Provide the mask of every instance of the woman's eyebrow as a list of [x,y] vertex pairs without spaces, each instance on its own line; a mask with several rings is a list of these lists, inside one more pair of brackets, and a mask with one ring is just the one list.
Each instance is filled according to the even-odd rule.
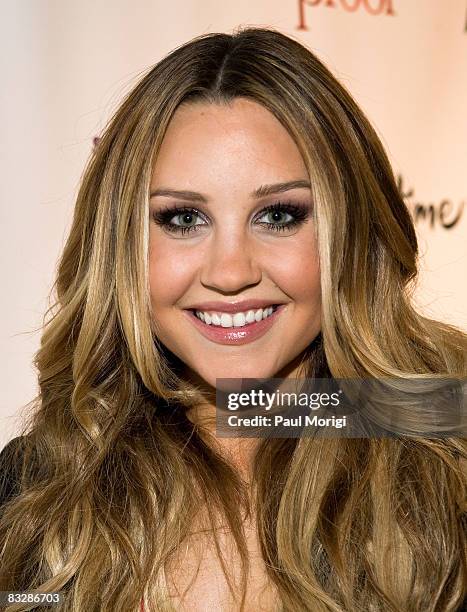
[[[311,184],[306,180],[295,180],[292,181],[263,185],[258,188],[251,193],[250,196],[257,199],[269,195],[279,193],[293,189],[302,188],[311,189]],[[150,193],[150,198],[158,196],[174,197],[180,199],[187,200],[193,202],[200,202],[207,203],[208,199],[206,196],[200,193],[186,190],[177,190],[165,188],[158,188]]]

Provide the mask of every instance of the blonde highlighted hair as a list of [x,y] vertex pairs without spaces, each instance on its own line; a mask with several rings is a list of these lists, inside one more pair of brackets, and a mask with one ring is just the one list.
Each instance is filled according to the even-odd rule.
[[[243,524],[251,509],[246,487],[233,466],[210,446],[185,414],[200,399],[198,390],[182,378],[179,360],[159,342],[151,314],[148,281],[148,198],[150,175],[166,130],[178,106],[195,102],[226,104],[241,96],[263,105],[285,126],[297,144],[309,173],[315,207],[322,290],[322,330],[305,355],[308,376],[421,378],[466,377],[466,334],[423,316],[412,307],[410,295],[417,272],[417,239],[380,139],[350,95],[310,50],[274,29],[240,28],[233,34],[205,34],[181,46],[157,63],[129,94],[107,126],[87,166],[77,198],[73,223],[58,269],[54,304],[48,315],[36,360],[40,390],[21,445],[20,493],[5,506],[0,522],[1,563],[0,590],[64,591],[62,610],[77,612],[109,610],[137,611],[144,595],[146,610],[172,610],[163,569],[191,532],[193,508],[206,507],[213,527],[218,514],[224,517],[235,540],[242,563],[242,587],[236,595],[243,610],[249,561]],[[399,439],[266,439],[258,447],[254,470],[257,531],[269,577],[277,589],[284,612],[363,612],[374,611],[455,612],[467,594],[465,439],[408,437]]]

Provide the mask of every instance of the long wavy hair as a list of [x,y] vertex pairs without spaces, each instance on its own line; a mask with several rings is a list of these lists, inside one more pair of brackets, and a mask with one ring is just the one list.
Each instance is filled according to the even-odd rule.
[[[181,363],[158,340],[151,311],[148,280],[148,194],[152,168],[169,123],[180,104],[200,101],[222,105],[242,96],[266,107],[290,133],[304,158],[312,186],[321,271],[322,329],[304,356],[307,376],[346,378],[421,378],[466,377],[467,335],[454,327],[424,317],[412,307],[411,294],[417,272],[417,241],[412,222],[378,136],[348,92],[310,50],[272,28],[239,28],[232,34],[216,33],[200,36],[174,50],[153,67],[130,92],[105,129],[83,175],[70,233],[61,257],[39,349],[35,357],[40,390],[21,440],[22,465],[18,495],[5,505],[0,524],[1,561],[0,590],[63,591],[65,611],[137,610],[143,596],[146,610],[172,610],[164,568],[191,533],[194,508],[206,508],[215,542],[218,517],[227,522],[241,561],[241,589],[237,589],[219,546],[216,551],[240,608],[244,607],[249,560],[243,523],[251,511],[248,491],[236,469],[212,446],[185,413],[200,401],[200,390],[183,378]],[[428,438],[412,436],[391,438],[265,439],[259,445],[253,469],[256,526],[265,566],[285,612],[455,611],[467,593],[465,438]]]

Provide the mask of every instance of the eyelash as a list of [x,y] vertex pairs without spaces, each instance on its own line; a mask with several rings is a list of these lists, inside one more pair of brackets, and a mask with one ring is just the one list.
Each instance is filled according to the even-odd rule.
[[[294,219],[283,224],[275,223],[261,223],[265,225],[277,232],[289,230],[304,223],[308,219],[309,215],[307,208],[302,205],[298,205],[292,202],[285,202],[279,201],[266,207],[259,213],[259,217],[276,212],[287,213],[293,216]],[[171,218],[187,213],[196,215],[202,218],[203,216],[201,212],[194,208],[186,207],[174,206],[162,209],[153,213],[153,218],[156,223],[170,232],[175,233],[185,234],[198,231],[204,224],[199,224],[188,227],[185,227],[171,223]]]

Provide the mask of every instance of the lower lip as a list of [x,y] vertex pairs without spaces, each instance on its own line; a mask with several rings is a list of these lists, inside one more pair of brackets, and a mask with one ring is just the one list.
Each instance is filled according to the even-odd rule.
[[277,308],[270,316],[258,322],[254,322],[241,327],[232,327],[227,328],[220,326],[208,325],[204,323],[197,317],[193,311],[185,310],[184,312],[191,321],[204,337],[216,343],[227,345],[240,345],[249,343],[258,339],[267,333],[275,323],[286,305],[281,303]]

